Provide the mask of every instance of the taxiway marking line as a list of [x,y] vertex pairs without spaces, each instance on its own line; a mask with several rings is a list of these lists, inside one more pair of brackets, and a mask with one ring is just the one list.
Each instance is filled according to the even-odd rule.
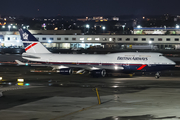
[[91,108],[99,105],[98,103],[97,105],[95,105],[88,107],[82,109],[77,111],[73,112],[63,115],[57,117],[50,120],[54,120],[62,118],[76,113],[87,110]]

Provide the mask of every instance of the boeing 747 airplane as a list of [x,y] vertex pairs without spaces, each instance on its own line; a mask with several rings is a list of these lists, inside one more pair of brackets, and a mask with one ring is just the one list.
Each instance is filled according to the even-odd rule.
[[[26,53],[22,53],[22,57],[30,61],[34,61],[41,64],[42,65],[48,66],[52,66],[53,68],[58,70],[60,74],[71,74],[73,68],[81,68],[81,71],[86,70],[90,71],[91,75],[96,76],[100,76],[105,77],[106,73],[110,71],[127,73],[142,72],[157,72],[154,77],[158,78],[160,77],[159,72],[163,70],[168,70],[174,67],[176,63],[172,61],[165,57],[160,53],[154,53],[132,52],[121,52],[123,53],[101,54],[54,54],[50,52],[26,29],[20,29],[19,32],[25,48]],[[19,64],[24,64],[20,62],[19,62]]]

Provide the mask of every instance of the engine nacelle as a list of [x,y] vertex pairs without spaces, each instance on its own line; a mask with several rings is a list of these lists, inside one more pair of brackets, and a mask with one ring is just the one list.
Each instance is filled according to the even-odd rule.
[[106,71],[104,70],[92,70],[90,74],[94,77],[105,77],[106,73]]
[[63,69],[59,69],[57,72],[64,75],[68,75],[72,74],[72,69],[68,68],[61,68]]

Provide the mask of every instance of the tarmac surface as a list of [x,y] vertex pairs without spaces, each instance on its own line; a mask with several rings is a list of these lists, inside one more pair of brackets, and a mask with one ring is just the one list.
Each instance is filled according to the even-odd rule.
[[[0,120],[179,120],[180,118],[180,72],[179,68],[172,70],[161,72],[161,77],[155,80],[154,73],[142,73],[136,74],[132,77],[122,74],[114,74],[114,76],[102,78],[94,78],[88,75],[87,73],[82,75],[61,75],[51,71],[53,69],[49,67],[31,67],[27,66],[5,65],[0,65],[0,77],[3,77],[0,81]],[[101,104],[98,104],[97,95],[95,89],[97,87],[100,96]],[[18,78],[24,79],[24,83],[17,82]],[[4,61],[9,57],[12,60],[13,56],[6,56],[7,58],[3,57]],[[20,56],[17,57],[21,59]]]

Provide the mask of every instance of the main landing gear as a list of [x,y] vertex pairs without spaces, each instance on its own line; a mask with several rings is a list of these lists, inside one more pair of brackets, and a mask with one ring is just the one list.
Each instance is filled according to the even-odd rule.
[[158,72],[155,74],[155,78],[158,79],[159,79],[160,75],[160,72]]

